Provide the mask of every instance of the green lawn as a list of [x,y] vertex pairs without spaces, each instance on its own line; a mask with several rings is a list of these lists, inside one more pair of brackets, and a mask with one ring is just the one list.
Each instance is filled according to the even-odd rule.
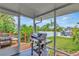
[[[63,50],[69,53],[73,53],[79,51],[79,44],[76,44],[74,43],[72,38],[68,38],[60,37],[56,37],[56,46],[59,50]],[[48,39],[53,40],[54,38],[53,37],[49,37]],[[53,47],[53,43],[50,43],[49,46]],[[52,53],[52,51],[49,52]]]

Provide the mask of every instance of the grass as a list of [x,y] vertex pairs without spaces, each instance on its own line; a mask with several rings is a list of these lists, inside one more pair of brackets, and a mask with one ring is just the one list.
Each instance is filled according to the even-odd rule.
[[[76,52],[79,51],[79,44],[75,44],[75,41],[74,43],[72,38],[59,37],[56,37],[56,48],[59,48],[57,49],[62,50],[71,54]],[[47,38],[50,40],[54,40],[54,38],[52,37]],[[49,46],[53,47],[53,43],[50,43]],[[50,54],[51,54],[51,53],[50,52]]]

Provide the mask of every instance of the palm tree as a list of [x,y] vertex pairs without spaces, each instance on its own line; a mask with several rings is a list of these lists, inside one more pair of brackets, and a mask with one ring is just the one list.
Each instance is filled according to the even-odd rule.
[[32,26],[28,26],[24,24],[24,25],[21,26],[21,39],[23,42],[24,38],[24,34],[26,33],[27,42],[31,41],[30,40],[30,36],[33,31],[33,27]]

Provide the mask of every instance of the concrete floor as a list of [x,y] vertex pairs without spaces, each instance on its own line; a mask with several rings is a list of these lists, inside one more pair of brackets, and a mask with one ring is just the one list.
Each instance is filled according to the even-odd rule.
[[[19,54],[13,55],[16,56],[32,56],[31,53],[31,48],[30,48],[26,50],[21,52]],[[42,55],[43,56],[48,56],[48,54],[45,50]],[[33,56],[38,56],[38,54],[37,53],[33,51]]]
[[28,49],[23,51],[22,51],[18,54],[13,55],[15,56],[31,56],[31,49]]

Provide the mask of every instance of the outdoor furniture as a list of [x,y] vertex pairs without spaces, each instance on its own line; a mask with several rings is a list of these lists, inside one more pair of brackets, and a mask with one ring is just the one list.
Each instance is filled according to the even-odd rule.
[[10,37],[0,37],[0,48],[1,48],[11,45],[12,40],[11,39]]
[[12,44],[18,44],[18,38],[12,38],[11,41],[12,39]]
[[0,33],[0,48],[3,48],[11,45],[12,40],[11,36],[8,35],[8,33]]

